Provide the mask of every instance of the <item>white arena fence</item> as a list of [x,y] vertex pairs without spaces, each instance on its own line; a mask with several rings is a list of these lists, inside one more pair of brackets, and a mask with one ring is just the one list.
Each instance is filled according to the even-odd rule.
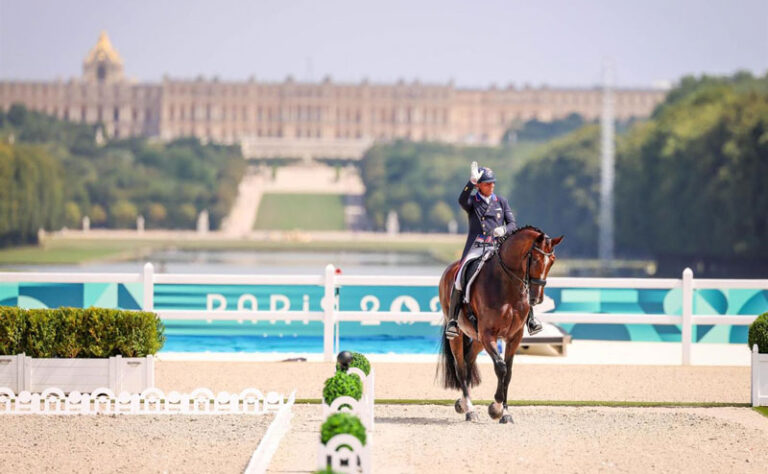
[[[323,351],[325,360],[332,361],[334,356],[334,336],[338,337],[338,323],[344,321],[359,322],[363,324],[376,324],[388,321],[405,323],[424,322],[441,325],[443,318],[436,296],[430,303],[430,311],[378,311],[377,301],[369,300],[365,310],[341,312],[338,308],[337,289],[346,287],[387,286],[437,287],[440,276],[361,276],[337,275],[333,265],[328,265],[323,275],[228,275],[206,274],[157,274],[152,263],[146,263],[142,273],[28,273],[8,272],[0,273],[0,282],[91,283],[143,283],[143,310],[154,311],[164,320],[212,320],[305,322],[316,321],[323,323]],[[758,315],[693,315],[694,290],[707,289],[749,289],[768,290],[768,279],[694,279],[691,269],[684,269],[681,279],[549,277],[547,281],[547,288],[594,289],[680,289],[682,293],[682,310],[680,315],[656,314],[631,314],[572,312],[560,312],[536,313],[541,320],[552,323],[677,325],[681,327],[682,345],[681,364],[690,365],[693,327],[697,325],[749,325]],[[280,310],[274,305],[268,310],[254,310],[243,305],[236,310],[154,310],[154,288],[155,284],[261,285],[303,286],[310,285],[323,287],[323,294],[320,311],[300,310]]]
[[101,388],[88,393],[73,391],[67,394],[59,388],[49,388],[39,393],[23,391],[18,394],[7,388],[0,388],[0,415],[48,414],[53,415],[105,415],[109,414],[144,415],[168,415],[177,414],[200,415],[222,415],[227,414],[250,415],[260,415],[279,412],[284,406],[292,406],[295,400],[295,390],[288,397],[276,392],[269,392],[265,394],[254,388],[249,388],[238,393],[220,392],[216,394],[207,388],[198,388],[189,393],[170,392],[166,394],[161,389],[151,388],[139,393],[122,392],[118,395],[106,388]]

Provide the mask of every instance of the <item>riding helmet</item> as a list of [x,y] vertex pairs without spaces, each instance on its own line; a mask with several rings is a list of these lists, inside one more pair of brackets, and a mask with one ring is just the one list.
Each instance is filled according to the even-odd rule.
[[492,169],[487,167],[483,167],[478,170],[483,172],[482,176],[478,179],[478,183],[495,183],[496,181],[495,175]]

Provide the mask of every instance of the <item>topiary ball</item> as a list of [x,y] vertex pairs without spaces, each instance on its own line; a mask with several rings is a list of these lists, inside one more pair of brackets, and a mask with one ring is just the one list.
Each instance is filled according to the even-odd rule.
[[[358,368],[364,372],[366,376],[370,374],[370,364],[367,358],[363,354],[356,352],[351,352],[351,360],[345,364],[341,364],[341,361],[337,363],[336,367],[337,371],[344,370],[346,372],[347,368],[343,366],[346,365],[349,367],[354,367]],[[340,356],[345,353],[340,353],[339,357]]]
[[333,377],[329,378],[325,381],[323,392],[323,397],[326,404],[329,405],[337,398],[343,396],[349,396],[357,400],[361,399],[363,390],[362,381],[356,376],[339,371]]
[[749,328],[748,337],[748,343],[750,351],[751,351],[754,344],[757,344],[759,353],[768,353],[768,312],[766,312],[757,317],[752,323]]
[[360,420],[355,416],[348,413],[335,413],[326,419],[321,428],[321,441],[324,445],[332,438],[339,434],[349,434],[357,438],[364,446],[366,443],[366,433],[365,428]]

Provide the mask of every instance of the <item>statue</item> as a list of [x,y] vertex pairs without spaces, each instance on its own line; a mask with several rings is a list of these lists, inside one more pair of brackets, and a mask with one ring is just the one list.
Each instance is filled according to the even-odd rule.
[[389,211],[386,221],[386,231],[388,235],[394,235],[399,233],[399,222],[397,213],[394,211]]
[[207,210],[204,210],[199,213],[197,221],[197,234],[206,234],[209,230],[209,214]]

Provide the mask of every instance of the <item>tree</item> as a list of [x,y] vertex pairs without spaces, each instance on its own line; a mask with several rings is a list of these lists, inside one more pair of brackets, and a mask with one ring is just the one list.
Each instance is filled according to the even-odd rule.
[[755,78],[741,73],[733,78],[685,78],[677,89],[670,92],[669,99],[656,110],[653,120],[644,125],[635,127],[619,148],[617,167],[617,242],[631,252],[650,254],[657,257],[676,256],[706,261],[712,259],[767,258],[768,250],[763,242],[768,226],[768,195],[765,191],[765,178],[768,174],[768,77]]
[[89,218],[92,224],[97,225],[102,225],[106,223],[107,219],[107,215],[105,209],[100,205],[96,204],[90,207],[90,211]]
[[567,234],[569,243],[563,250],[563,254],[593,257],[597,252],[597,226],[599,207],[599,127],[590,125],[552,142],[540,151],[536,158],[524,165],[516,176],[510,204],[516,212],[518,225],[535,225],[551,235]]
[[135,205],[129,201],[125,200],[119,200],[110,209],[110,216],[115,227],[120,228],[135,228],[136,224],[136,219],[138,215],[138,211]]
[[421,209],[417,203],[413,202],[407,202],[403,204],[400,210],[400,219],[406,229],[410,230],[418,227],[421,221]]
[[74,202],[70,201],[65,204],[65,216],[64,221],[66,226],[70,228],[75,229],[80,228],[82,220],[82,217],[79,206]]
[[167,215],[166,208],[161,204],[157,203],[153,203],[149,205],[148,211],[149,223],[155,227],[160,227],[166,219]]
[[442,228],[443,232],[447,229],[449,222],[455,218],[449,205],[442,201],[437,201],[430,210],[429,214],[429,218],[434,227],[438,229]]

